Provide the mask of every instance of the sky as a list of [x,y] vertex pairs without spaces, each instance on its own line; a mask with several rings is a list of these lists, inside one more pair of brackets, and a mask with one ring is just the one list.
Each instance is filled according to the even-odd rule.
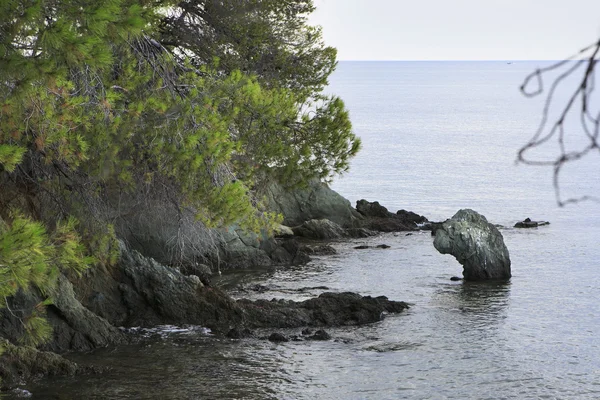
[[567,58],[600,38],[600,0],[314,0],[317,9],[310,19],[311,24],[321,25],[326,44],[338,48],[338,60],[555,60]]

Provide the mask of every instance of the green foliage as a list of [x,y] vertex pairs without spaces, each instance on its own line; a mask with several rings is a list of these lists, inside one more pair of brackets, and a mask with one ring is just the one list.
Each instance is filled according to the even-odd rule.
[[[55,284],[59,271],[72,271],[79,274],[95,260],[86,255],[83,247],[75,230],[76,222],[73,217],[59,222],[53,233],[49,235],[42,224],[16,213],[11,216],[10,222],[0,221],[0,296],[5,299],[13,295],[19,290],[28,290],[32,285],[36,287],[45,295]],[[44,306],[50,303],[45,302],[40,305],[24,322],[29,342],[38,344],[49,337],[49,326],[41,316]]]

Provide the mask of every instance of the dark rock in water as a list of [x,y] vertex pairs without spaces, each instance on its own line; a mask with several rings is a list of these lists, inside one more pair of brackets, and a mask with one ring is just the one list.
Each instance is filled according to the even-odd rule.
[[310,255],[333,255],[337,254],[337,251],[332,246],[328,245],[321,245],[315,246],[305,245],[300,248],[302,252],[303,252]]
[[399,217],[404,220],[413,222],[418,224],[428,222],[428,219],[425,217],[417,214],[411,211],[401,210],[400,210],[395,214]]
[[330,340],[331,338],[331,336],[324,330],[317,330],[314,335],[310,336],[307,338],[308,340],[323,341]]
[[380,321],[386,313],[398,313],[408,308],[408,303],[392,301],[383,296],[378,297],[364,296],[348,293],[323,293],[319,297],[300,302],[296,302],[285,300],[273,301],[261,300],[251,301],[246,299],[238,300],[238,305],[244,309],[247,324],[249,328],[271,327],[294,328],[305,326],[325,326],[358,325]]
[[515,224],[514,227],[517,228],[536,228],[534,227],[549,225],[550,223],[546,221],[533,221],[529,218],[526,218],[526,219],[522,221]]
[[308,328],[304,328],[306,329],[303,329],[301,333],[306,336],[309,335],[310,335],[314,332],[310,329]]
[[225,335],[229,338],[234,339],[239,339],[246,338],[254,336],[253,332],[251,330],[244,328],[237,328],[237,327],[229,330],[229,332]]
[[394,214],[388,211],[388,209],[377,202],[371,202],[363,199],[357,201],[356,206],[357,211],[365,217],[362,222],[362,226],[371,230],[382,232],[392,232],[418,230],[417,223],[426,222],[427,219],[415,213],[401,210]]
[[371,248],[386,249],[392,247],[386,244],[381,244],[375,246],[363,245],[355,246],[354,249],[367,249]]
[[461,281],[462,279],[462,278],[455,276],[454,276],[449,279],[452,281]]
[[321,219],[319,220],[311,220],[307,221],[301,225],[292,228],[295,235],[311,239],[326,240],[344,238],[346,234],[344,229],[336,223],[326,219]]
[[32,347],[20,346],[15,346],[4,339],[0,339],[0,345],[4,352],[0,357],[0,375],[2,378],[2,386],[5,388],[11,388],[34,378],[50,376],[71,376],[85,371],[85,369],[55,353],[40,351]]
[[389,218],[395,215],[389,212],[387,208],[381,205],[377,201],[373,202],[369,202],[366,200],[362,199],[357,201],[356,206],[356,210],[363,215],[367,217]]
[[280,333],[276,332],[273,332],[268,338],[269,341],[274,342],[288,342],[289,340],[287,337]]
[[487,221],[485,217],[472,210],[464,209],[459,211],[449,220],[443,223],[442,227],[436,230],[434,245],[441,254],[452,254],[463,266],[463,275],[465,280],[508,280],[511,276],[511,266],[508,249],[504,243],[502,235],[496,227]]

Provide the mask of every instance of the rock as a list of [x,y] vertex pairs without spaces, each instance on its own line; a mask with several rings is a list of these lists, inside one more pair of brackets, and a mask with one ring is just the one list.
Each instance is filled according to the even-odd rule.
[[[26,292],[21,291],[7,300],[8,307],[0,310],[0,336],[16,344],[25,333],[22,320],[29,316],[32,310],[41,302],[48,297],[52,297],[53,303],[46,308],[46,317],[53,330],[50,341],[43,346],[43,350],[62,352],[67,351],[88,351],[96,348],[119,343],[124,340],[123,334],[106,320],[83,306],[74,292],[73,286],[63,274],[57,277],[57,284],[50,292],[43,295],[34,289]],[[103,294],[95,294],[97,298]]]
[[240,328],[236,327],[231,329],[230,329],[226,336],[231,339],[239,339],[246,338],[254,336],[253,332],[251,330],[244,328]]
[[401,210],[400,210],[396,212],[396,214],[400,219],[413,222],[417,224],[425,223],[429,220],[425,217],[417,214],[411,211]]
[[461,281],[462,279],[462,278],[455,276],[454,276],[449,279],[452,281]]
[[435,248],[442,254],[452,254],[463,266],[464,280],[508,280],[511,276],[509,252],[504,243],[502,235],[496,227],[488,222],[485,217],[472,210],[464,209],[459,211],[448,221],[444,222],[441,228],[437,229],[434,241]]
[[359,246],[355,246],[354,249],[367,249],[371,247],[367,245],[357,245]]
[[378,235],[377,234],[377,232],[364,228],[351,228],[346,230],[346,234],[348,237],[355,238],[365,238]]
[[407,304],[403,302],[391,301],[384,297],[361,296],[355,293],[334,293],[326,292],[317,297],[301,302],[296,302],[284,300],[274,301],[261,300],[251,301],[246,299],[238,300],[238,304],[245,312],[248,328],[252,329],[264,327],[295,328],[303,327],[356,325],[360,325],[380,321],[386,313],[398,313],[408,308]]
[[289,226],[297,226],[309,220],[326,218],[345,228],[357,227],[362,216],[354,210],[349,201],[328,187],[328,185],[317,180],[312,180],[305,188],[285,189],[281,184],[275,183],[271,183],[266,189],[267,208],[272,211],[282,214],[284,218],[283,224]]
[[307,254],[312,255],[333,255],[337,254],[337,251],[332,246],[328,245],[319,245],[315,246],[305,245],[301,247],[301,251]]
[[398,214],[394,214],[388,211],[386,207],[380,205],[377,201],[373,202],[369,202],[363,199],[364,200],[357,200],[356,210],[365,217],[361,223],[362,227],[375,231],[384,232],[413,231],[418,229],[417,223],[410,219],[415,217],[404,218],[409,213],[405,212]]
[[289,342],[289,339],[282,334],[283,333],[273,332],[268,338],[269,341],[274,342]]
[[345,230],[336,223],[326,219],[321,219],[319,220],[310,220],[303,223],[302,225],[292,228],[295,235],[307,238],[321,240],[339,239],[345,236]]
[[306,263],[310,261],[310,257],[303,250],[305,246],[300,246],[299,242],[294,238],[284,240],[281,244],[281,247],[286,250],[286,252],[292,256],[292,264],[302,264]]
[[546,221],[533,221],[529,218],[526,218],[526,219],[522,221],[515,224],[514,227],[517,228],[533,228],[535,227],[549,225],[550,223]]
[[284,238],[289,238],[293,236],[294,236],[294,234],[291,228],[287,226],[279,224],[275,227],[274,234],[275,237]]
[[86,370],[80,367],[75,363],[66,359],[59,355],[51,352],[40,351],[32,347],[22,346],[15,346],[4,339],[0,339],[0,346],[4,351],[0,358],[0,376],[3,388],[11,388],[18,384],[22,384],[33,379],[50,376],[71,376]]
[[385,249],[387,249],[391,247],[392,246],[390,246],[386,244],[379,244],[381,245],[377,245],[376,248]]
[[273,252],[278,247],[274,240],[269,238],[264,235],[259,237],[257,234],[245,232],[237,226],[231,226],[226,229],[220,231],[221,237],[220,253],[221,259],[220,266],[222,270],[231,269],[245,269],[255,267],[265,267],[273,265],[273,260],[269,257],[269,253]]
[[313,332],[310,328],[306,328],[302,330],[301,334],[307,336],[312,334]]
[[197,276],[203,285],[210,286],[210,279],[212,276],[212,270],[208,265],[195,263],[194,264],[182,265],[179,269],[182,274],[186,276]]
[[391,218],[394,214],[390,213],[387,208],[381,205],[377,201],[373,202],[369,202],[366,200],[362,199],[357,201],[356,206],[356,210],[360,213],[366,217]]
[[317,330],[314,335],[310,336],[307,338],[308,340],[323,341],[330,340],[331,338],[331,336],[324,330]]

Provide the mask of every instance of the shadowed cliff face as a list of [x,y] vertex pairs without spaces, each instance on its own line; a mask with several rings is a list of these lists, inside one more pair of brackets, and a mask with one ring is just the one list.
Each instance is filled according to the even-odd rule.
[[508,280],[511,276],[511,264],[508,250],[504,242],[502,235],[496,227],[488,222],[485,217],[472,210],[464,209],[459,211],[449,220],[443,223],[441,227],[436,231],[434,245],[441,254],[452,254],[463,267],[464,279],[473,281],[490,280]]

